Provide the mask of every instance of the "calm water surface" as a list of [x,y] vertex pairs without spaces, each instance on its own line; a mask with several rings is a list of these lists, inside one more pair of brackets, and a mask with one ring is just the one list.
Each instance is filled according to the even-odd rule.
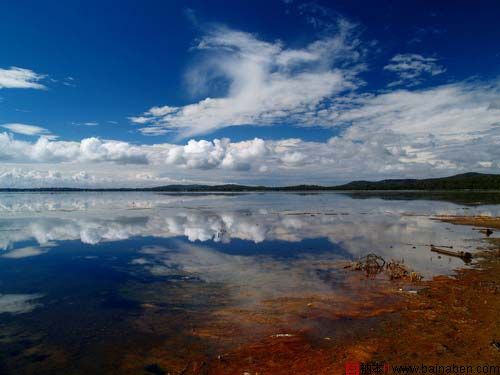
[[[474,252],[483,236],[469,227],[446,224],[430,219],[430,215],[451,214],[466,215],[477,214],[500,215],[500,205],[455,203],[451,200],[363,197],[332,193],[316,194],[289,194],[285,193],[181,195],[146,193],[0,193],[0,373],[138,373],[168,373],[167,366],[178,370],[192,356],[213,356],[222,351],[267,335],[278,335],[298,330],[306,330],[334,337],[346,315],[367,316],[391,297],[373,288],[373,280],[361,281],[341,266],[346,260],[353,260],[370,253],[401,261],[427,278],[440,274],[448,274],[465,265],[460,259],[438,255],[429,251],[430,244]],[[327,323],[325,317],[338,323]]]

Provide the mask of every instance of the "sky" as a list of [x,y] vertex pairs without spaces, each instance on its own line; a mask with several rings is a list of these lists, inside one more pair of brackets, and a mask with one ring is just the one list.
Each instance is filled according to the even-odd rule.
[[500,173],[500,4],[496,1],[301,1],[295,0],[241,1],[65,1],[5,1],[0,4],[0,187],[137,187],[184,183],[228,183],[283,185],[306,183],[327,185],[362,179],[415,178],[446,176],[466,172]]

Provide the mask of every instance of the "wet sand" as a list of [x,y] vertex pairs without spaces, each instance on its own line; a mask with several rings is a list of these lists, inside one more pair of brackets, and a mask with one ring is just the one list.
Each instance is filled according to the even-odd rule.
[[500,217],[484,216],[466,216],[444,215],[436,216],[436,219],[441,221],[459,225],[467,225],[484,228],[493,228],[500,229]]

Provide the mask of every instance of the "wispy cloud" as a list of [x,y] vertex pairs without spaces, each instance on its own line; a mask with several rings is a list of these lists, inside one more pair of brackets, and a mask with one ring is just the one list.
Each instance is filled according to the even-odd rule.
[[56,136],[50,134],[50,131],[42,127],[34,125],[23,124],[19,123],[11,123],[7,124],[0,125],[1,127],[5,128],[14,133],[31,136],[36,136],[43,135],[47,136],[51,138],[55,138]]
[[179,107],[166,105],[152,108],[141,115],[132,117],[131,121],[140,125],[149,125],[141,130],[147,134],[163,134],[165,129],[177,131],[184,137],[211,132],[222,127],[247,124],[268,125],[282,122],[292,115],[301,113],[317,107],[326,99],[335,94],[355,89],[362,84],[357,75],[364,67],[354,25],[343,19],[338,19],[335,32],[313,42],[300,49],[286,48],[281,41],[270,42],[262,40],[255,35],[218,26],[209,30],[195,47],[204,57],[202,63],[193,68],[190,83],[194,91],[201,89],[210,81],[219,79],[227,82],[227,89],[224,95],[217,97],[208,97],[196,103]]
[[13,259],[20,259],[42,255],[48,252],[50,250],[46,247],[30,246],[9,251],[2,255],[1,256],[2,258]]
[[400,85],[413,86],[420,84],[426,76],[435,76],[443,73],[447,70],[438,64],[436,58],[427,57],[417,54],[398,54],[392,58],[390,64],[386,65],[383,69],[396,73],[399,79],[389,84],[389,87]]
[[100,125],[99,124],[99,122],[95,121],[88,121],[84,122],[71,122],[72,125],[77,126],[89,126],[91,127]]
[[46,77],[31,70],[17,67],[11,67],[7,69],[0,68],[0,89],[5,88],[11,88],[34,89],[46,89],[46,87],[40,82]]
[[384,93],[359,96],[351,99],[348,110],[333,110],[332,115],[337,121],[348,122],[359,134],[363,131],[370,133],[381,130],[389,130],[398,134],[411,136],[430,135],[438,141],[459,141],[463,142],[480,137],[486,133],[496,132],[500,126],[500,109],[494,106],[500,99],[500,82],[459,82],[452,84],[442,85],[419,90],[402,89]]

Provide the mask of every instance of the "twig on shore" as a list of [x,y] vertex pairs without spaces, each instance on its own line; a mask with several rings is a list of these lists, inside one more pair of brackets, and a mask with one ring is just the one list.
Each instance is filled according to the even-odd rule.
[[431,245],[431,251],[434,252],[444,255],[446,255],[461,258],[465,263],[469,263],[472,259],[472,255],[470,252],[458,251],[453,251],[440,248]]

